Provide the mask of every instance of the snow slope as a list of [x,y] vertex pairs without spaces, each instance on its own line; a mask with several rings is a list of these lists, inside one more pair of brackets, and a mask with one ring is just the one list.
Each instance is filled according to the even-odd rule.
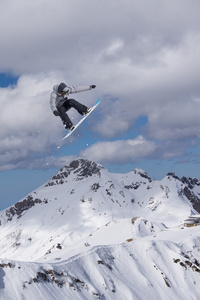
[[100,165],[94,162],[78,159],[62,169],[45,184],[11,207],[0,213],[0,299],[129,299],[199,299],[198,287],[200,282],[200,242],[199,227],[184,228],[182,223],[189,215],[198,213],[199,204],[200,186],[199,181],[189,178],[180,179],[173,174],[168,174],[162,181],[154,181],[142,170],[137,169],[127,174],[114,174],[110,173]]

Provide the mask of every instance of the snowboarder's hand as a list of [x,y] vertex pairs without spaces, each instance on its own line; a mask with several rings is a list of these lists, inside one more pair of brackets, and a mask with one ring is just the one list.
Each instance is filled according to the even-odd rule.
[[55,116],[59,116],[59,114],[57,110],[56,110],[53,112]]
[[96,88],[96,85],[90,85],[91,90],[92,89]]

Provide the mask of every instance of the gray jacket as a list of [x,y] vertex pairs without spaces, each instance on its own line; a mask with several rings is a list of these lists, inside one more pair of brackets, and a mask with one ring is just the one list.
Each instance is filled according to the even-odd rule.
[[58,92],[58,85],[55,85],[53,88],[53,92],[51,93],[50,100],[50,106],[53,112],[56,111],[57,111],[57,107],[59,107],[63,105],[63,104],[66,100],[68,95],[71,94],[80,92],[90,90],[92,89],[91,86],[79,86],[81,87],[67,86],[65,89],[66,92],[68,92],[64,95],[59,95]]

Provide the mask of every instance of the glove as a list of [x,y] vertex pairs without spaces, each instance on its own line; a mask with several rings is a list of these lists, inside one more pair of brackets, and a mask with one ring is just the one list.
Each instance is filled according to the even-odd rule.
[[90,85],[91,90],[92,89],[96,88],[96,85]]
[[56,116],[59,116],[59,112],[56,110],[54,112],[53,110],[53,114]]

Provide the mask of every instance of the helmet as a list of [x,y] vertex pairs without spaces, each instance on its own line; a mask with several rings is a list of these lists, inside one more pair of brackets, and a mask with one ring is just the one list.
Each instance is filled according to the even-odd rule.
[[68,86],[64,83],[60,83],[58,86],[58,92],[60,95],[63,91],[65,87],[66,87]]

